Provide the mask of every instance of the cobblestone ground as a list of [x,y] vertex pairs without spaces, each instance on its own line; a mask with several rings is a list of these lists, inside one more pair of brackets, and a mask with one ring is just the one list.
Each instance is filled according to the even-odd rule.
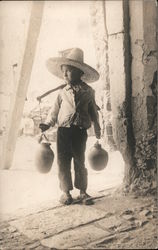
[[112,193],[102,192],[102,196],[95,197],[95,204],[91,206],[87,206],[79,204],[64,206],[57,204],[53,206],[50,203],[44,206],[40,206],[33,210],[23,210],[19,213],[16,213],[1,220],[0,229],[0,249],[12,250],[17,249],[34,249],[39,250],[46,249],[155,249],[158,247],[157,234],[157,216],[156,198],[152,197],[121,196],[115,193],[111,194]]

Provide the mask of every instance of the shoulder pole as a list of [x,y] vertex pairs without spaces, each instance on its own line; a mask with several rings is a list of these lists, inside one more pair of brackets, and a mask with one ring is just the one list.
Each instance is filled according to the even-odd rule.
[[46,92],[42,95],[37,97],[37,100],[40,102],[42,98],[43,98],[51,93],[63,88],[67,85],[65,84],[63,84],[59,86]]

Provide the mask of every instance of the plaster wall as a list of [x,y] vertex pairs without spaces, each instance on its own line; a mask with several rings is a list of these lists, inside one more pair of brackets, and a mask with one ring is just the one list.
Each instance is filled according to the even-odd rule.
[[132,63],[131,67],[132,77],[132,100],[133,118],[133,122],[134,132],[136,137],[140,137],[142,135],[142,131],[146,132],[149,127],[149,123],[148,118],[150,119],[151,114],[148,114],[148,106],[154,102],[152,97],[148,98],[147,96],[153,96],[152,91],[150,85],[152,84],[154,72],[157,70],[156,50],[156,10],[155,1],[145,1],[129,1],[130,11],[130,27],[131,45]]
[[144,16],[143,14],[144,26],[144,41],[145,39],[144,52],[143,60],[144,68],[144,81],[146,86],[146,92],[147,98],[146,102],[147,108],[147,114],[148,126],[149,130],[153,130],[152,129],[156,130],[157,124],[157,120],[156,122],[157,116],[157,79],[156,81],[157,73],[157,51],[158,45],[157,34],[157,11],[155,1],[151,1],[151,3],[150,4],[148,0],[143,3],[143,8]]
[[132,89],[132,112],[133,128],[135,139],[135,162],[139,172],[139,176],[135,183],[135,187],[138,191],[138,186],[144,189],[151,189],[156,187],[156,176],[157,138],[157,81],[157,33],[156,29],[157,19],[157,10],[155,1],[141,0],[143,1],[129,1],[130,13],[130,20],[131,18],[130,27],[131,46],[132,62],[131,67]]

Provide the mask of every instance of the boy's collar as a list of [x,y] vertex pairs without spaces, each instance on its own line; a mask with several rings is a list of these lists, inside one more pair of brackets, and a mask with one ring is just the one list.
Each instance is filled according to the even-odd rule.
[[81,86],[83,82],[82,83],[82,79],[78,84],[74,85],[67,84],[65,88],[67,90],[71,89],[75,89],[75,87]]

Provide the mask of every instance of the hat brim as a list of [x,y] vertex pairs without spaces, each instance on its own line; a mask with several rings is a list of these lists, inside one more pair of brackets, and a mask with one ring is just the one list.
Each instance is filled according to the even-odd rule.
[[58,77],[62,79],[63,79],[63,74],[61,70],[61,65],[68,65],[73,66],[80,69],[80,70],[84,72],[84,75],[82,76],[82,80],[88,83],[91,83],[97,81],[99,78],[99,74],[95,69],[88,65],[84,63],[81,63],[77,61],[71,59],[59,57],[52,57],[54,58],[50,58],[46,61],[46,65],[49,72]]

